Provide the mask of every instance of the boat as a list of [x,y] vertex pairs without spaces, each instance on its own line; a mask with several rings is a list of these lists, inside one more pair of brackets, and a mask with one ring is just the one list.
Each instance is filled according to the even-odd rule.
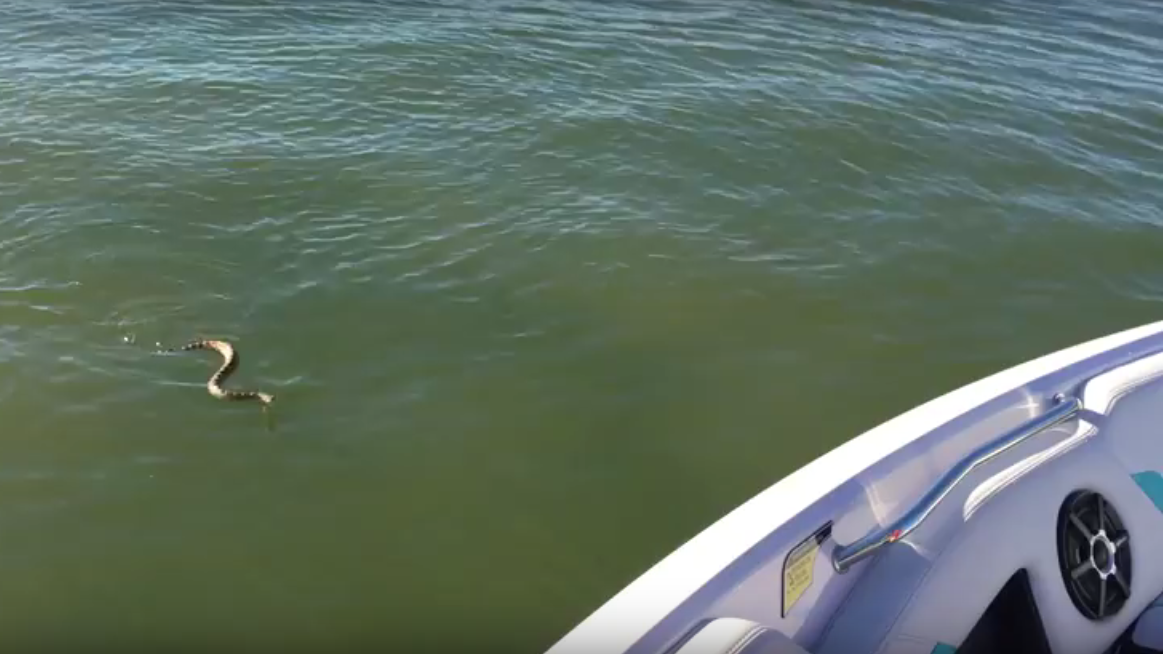
[[1126,654],[1163,651],[1163,327],[1160,321],[1088,341],[1012,367],[933,399],[854,438],[786,476],[714,522],[619,591],[550,647],[547,654]]

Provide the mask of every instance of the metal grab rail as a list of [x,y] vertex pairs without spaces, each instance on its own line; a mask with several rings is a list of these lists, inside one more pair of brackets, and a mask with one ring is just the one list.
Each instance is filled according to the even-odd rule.
[[969,453],[943,475],[933,487],[906,513],[891,524],[847,545],[837,544],[832,553],[832,566],[839,573],[844,573],[856,563],[872,555],[875,551],[908,535],[919,526],[954,487],[971,471],[1031,437],[1051,428],[1074,417],[1082,409],[1082,401],[1075,397],[1068,397],[1058,394],[1054,398],[1057,404],[1044,414],[1033,418]]

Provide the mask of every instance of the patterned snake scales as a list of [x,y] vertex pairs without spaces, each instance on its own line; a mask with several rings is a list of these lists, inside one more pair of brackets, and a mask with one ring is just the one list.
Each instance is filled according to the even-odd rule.
[[216,351],[222,356],[224,360],[221,366],[209,379],[206,385],[208,391],[214,398],[226,400],[259,400],[263,405],[264,409],[274,401],[274,395],[268,393],[256,391],[240,391],[225,389],[221,385],[237,368],[241,360],[239,355],[230,342],[219,340],[196,340],[179,347],[158,350],[162,353],[171,353],[207,349]]

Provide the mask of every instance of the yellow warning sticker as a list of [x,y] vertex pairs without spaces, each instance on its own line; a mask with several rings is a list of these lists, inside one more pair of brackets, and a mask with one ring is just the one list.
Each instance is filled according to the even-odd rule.
[[812,584],[813,580],[814,567],[820,546],[830,535],[832,523],[828,522],[813,534],[793,548],[784,560],[782,585],[783,591],[781,617],[785,617],[794,605]]

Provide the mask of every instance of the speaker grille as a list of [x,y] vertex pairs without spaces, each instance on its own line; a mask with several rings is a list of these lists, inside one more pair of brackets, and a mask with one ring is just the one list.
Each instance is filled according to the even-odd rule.
[[1067,592],[1077,609],[1089,619],[1098,621],[1116,615],[1130,597],[1132,574],[1132,560],[1129,536],[1115,508],[1101,494],[1088,490],[1080,490],[1070,494],[1060,508],[1057,526],[1059,562]]

